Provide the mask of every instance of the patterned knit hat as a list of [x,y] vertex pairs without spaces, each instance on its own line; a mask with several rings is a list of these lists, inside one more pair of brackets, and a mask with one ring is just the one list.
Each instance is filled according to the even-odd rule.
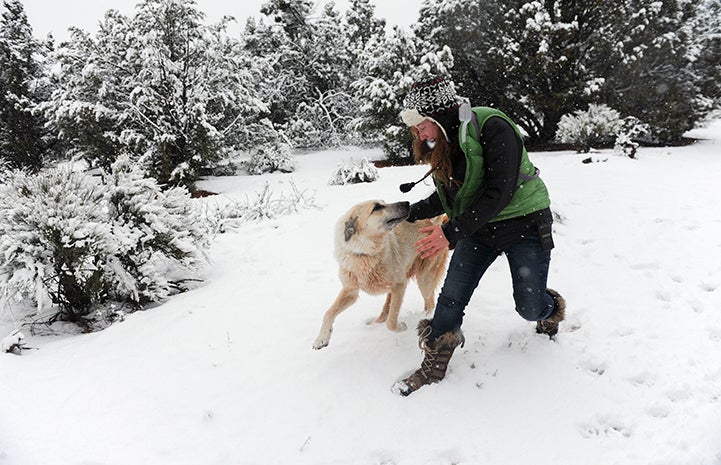
[[[404,109],[400,114],[403,121],[408,127],[415,126],[428,119],[438,124],[447,140],[449,139],[446,128],[438,121],[448,119],[444,118],[457,108],[466,100],[456,95],[452,81],[443,77],[435,77],[418,81],[413,84],[403,103]],[[457,120],[457,113],[454,119]]]

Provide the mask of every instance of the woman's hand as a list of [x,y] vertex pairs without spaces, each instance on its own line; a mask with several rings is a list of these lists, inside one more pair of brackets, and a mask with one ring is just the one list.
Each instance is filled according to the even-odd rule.
[[417,241],[414,245],[417,254],[420,254],[422,259],[431,258],[442,252],[444,250],[448,249],[449,243],[445,236],[441,227],[439,226],[430,226],[419,229],[419,233],[428,234],[427,236]]

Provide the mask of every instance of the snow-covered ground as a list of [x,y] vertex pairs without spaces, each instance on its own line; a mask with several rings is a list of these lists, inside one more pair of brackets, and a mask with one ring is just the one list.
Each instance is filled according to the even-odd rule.
[[[323,314],[340,288],[332,251],[332,230],[337,218],[355,202],[373,198],[414,201],[429,193],[432,187],[419,185],[409,194],[400,194],[398,184],[421,178],[424,166],[383,168],[376,183],[329,187],[328,181],[339,160],[381,156],[378,151],[337,151],[299,155],[296,173],[213,179],[201,187],[223,193],[204,202],[253,198],[267,181],[277,195],[295,188],[313,193],[319,208],[278,219],[243,225],[238,231],[217,236],[211,251],[211,266],[204,285],[96,334],[27,338],[27,345],[38,348],[19,355],[0,354],[0,465],[270,465],[274,464],[381,465],[545,465],[721,465],[721,207],[721,122],[693,134],[711,139],[687,147],[641,149],[638,161],[609,155],[607,163],[581,164],[582,156],[569,152],[531,154],[550,190],[555,212],[563,219],[555,224],[555,245],[549,283],[568,299],[568,316],[555,343],[540,335],[514,312],[507,265],[501,257],[484,278],[468,308],[464,326],[466,345],[454,354],[446,380],[402,399],[389,390],[394,381],[418,366],[421,356],[413,329],[398,334],[363,322],[378,313],[384,298],[365,296],[338,318],[330,345],[319,352],[311,349]],[[423,315],[421,295],[411,284],[400,317],[412,329]],[[8,311],[3,308],[0,339],[14,330]]]

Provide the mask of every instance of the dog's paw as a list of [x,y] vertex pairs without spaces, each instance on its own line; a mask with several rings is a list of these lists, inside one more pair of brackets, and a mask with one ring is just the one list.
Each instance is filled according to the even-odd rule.
[[387,328],[392,331],[397,332],[402,332],[408,329],[406,324],[402,322],[399,322],[395,325],[387,324]]
[[318,350],[323,348],[327,346],[329,344],[330,334],[326,334],[328,335],[319,335],[314,342],[312,346],[314,350]]
[[366,324],[369,325],[373,325],[385,323],[387,319],[387,316],[383,317],[384,316],[380,316],[376,318],[370,318],[366,320]]
[[326,340],[316,339],[312,346],[314,350],[319,350],[327,346],[329,341]]

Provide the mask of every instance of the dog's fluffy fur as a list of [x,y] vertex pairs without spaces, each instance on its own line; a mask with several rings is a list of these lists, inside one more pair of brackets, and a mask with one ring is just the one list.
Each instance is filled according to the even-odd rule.
[[367,201],[354,206],[338,220],[335,231],[335,256],[339,263],[339,272],[342,288],[332,305],[325,313],[319,334],[313,345],[314,350],[328,346],[335,318],[357,300],[360,290],[370,294],[388,294],[380,315],[369,323],[386,323],[387,328],[393,331],[403,331],[407,325],[398,322],[398,315],[409,278],[415,277],[424,300],[424,309],[428,314],[435,305],[435,291],[446,269],[448,250],[429,259],[421,259],[415,252],[414,243],[425,236],[418,231],[424,227],[441,224],[441,217],[409,223],[405,221],[409,212],[409,202],[387,204],[381,201]]

